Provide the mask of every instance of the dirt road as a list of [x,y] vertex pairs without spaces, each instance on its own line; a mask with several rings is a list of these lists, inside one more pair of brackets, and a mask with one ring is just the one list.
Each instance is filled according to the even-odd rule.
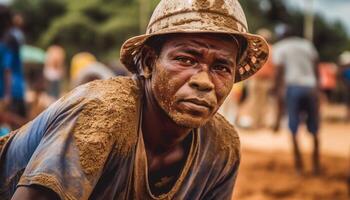
[[321,144],[321,156],[322,174],[318,176],[314,176],[311,172],[311,160],[312,142],[304,127],[301,128],[299,136],[304,162],[306,168],[303,174],[298,174],[294,171],[293,164],[293,159],[291,151],[290,136],[286,127],[276,135],[267,129],[263,130],[240,130],[240,134],[242,145],[242,161],[233,199],[238,200],[344,200],[349,200],[347,178],[350,174],[350,124],[338,120],[340,112],[336,109],[332,109],[323,118],[322,128],[320,132]]

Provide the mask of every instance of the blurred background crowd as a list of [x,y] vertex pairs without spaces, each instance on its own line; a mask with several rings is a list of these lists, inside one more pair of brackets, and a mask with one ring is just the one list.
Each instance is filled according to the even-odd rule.
[[[329,11],[341,16],[350,15],[343,10],[350,9],[350,3],[345,0],[302,0],[298,1],[282,0],[240,0],[246,13],[251,32],[257,32],[269,42],[271,54],[269,60],[262,70],[250,80],[236,84],[220,111],[229,121],[240,129],[243,153],[243,159],[235,199],[348,199],[350,164],[350,25],[340,19],[330,19],[326,9],[325,13],[316,12],[315,8],[332,4],[333,8],[343,8],[338,11]],[[117,75],[124,76],[130,75],[118,60],[120,46],[127,38],[144,32],[149,16],[159,0],[0,0],[0,136],[5,135],[34,118],[56,100],[76,86],[98,79],[106,79]],[[312,157],[310,171],[303,161],[303,154]],[[300,2],[299,8],[295,2]]]

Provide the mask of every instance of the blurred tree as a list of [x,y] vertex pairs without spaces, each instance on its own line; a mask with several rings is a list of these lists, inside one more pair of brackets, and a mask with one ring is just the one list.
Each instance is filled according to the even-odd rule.
[[65,9],[64,1],[58,0],[52,0],[48,1],[42,0],[13,0],[12,6],[16,12],[21,13],[24,17],[25,24],[24,25],[24,30],[26,34],[26,39],[28,43],[36,44],[42,32],[46,30],[50,25],[54,19],[55,19],[66,12],[66,7]]
[[[119,49],[123,41],[132,36],[139,34],[139,0],[76,0],[72,1],[68,0],[14,0],[12,7],[16,10],[24,15],[26,20],[26,24],[25,31],[27,35],[28,41],[44,48],[52,44],[59,44],[65,47],[69,56],[71,56],[75,53],[81,51],[88,51],[101,58],[118,57]],[[149,6],[155,6],[157,1],[153,0]],[[152,13],[146,13],[148,16]]]
[[68,55],[71,55],[76,52],[81,51],[88,51],[99,57],[105,57],[118,46],[128,37],[137,33],[138,29],[137,2],[135,1],[130,2],[124,1],[100,0],[71,1],[67,0],[66,5],[67,11],[61,16],[55,19],[51,25],[44,31],[39,40],[40,46],[47,46],[53,43],[59,43],[65,46],[68,51]]
[[[14,0],[12,7],[23,14],[26,22],[25,31],[29,42],[44,48],[52,44],[58,43],[66,48],[69,57],[79,51],[88,51],[93,53],[100,59],[104,60],[118,57],[119,53],[119,49],[123,41],[132,36],[140,34],[140,4],[141,0]],[[250,31],[255,32],[262,27],[274,30],[278,24],[288,24],[298,33],[303,33],[303,12],[298,10],[293,10],[286,8],[285,1],[277,0],[240,0],[242,6],[246,12],[248,23],[249,21]],[[322,60],[336,60],[339,53],[350,47],[350,41],[344,27],[338,22],[330,23],[320,16],[315,16],[315,36],[314,41],[320,53]],[[147,3],[150,8],[146,14],[149,16],[159,0],[143,0],[142,2]]]
[[[284,1],[278,0],[240,0],[242,6],[246,11],[246,13],[250,31],[255,32],[260,28],[264,27],[274,31],[275,27],[280,24],[285,24],[291,27],[297,35],[302,35],[303,31],[304,15],[303,11],[292,9],[287,9]],[[337,61],[339,54],[350,47],[350,40],[345,28],[339,21],[331,23],[321,16],[316,14],[315,19],[314,42],[320,54],[321,61]]]
[[350,42],[350,40],[346,38],[348,37],[345,27],[339,21],[333,22],[327,22],[322,16],[317,16],[315,19],[315,34],[314,41],[316,46],[319,51],[321,61],[337,61],[338,57],[344,50],[349,49],[348,45]]

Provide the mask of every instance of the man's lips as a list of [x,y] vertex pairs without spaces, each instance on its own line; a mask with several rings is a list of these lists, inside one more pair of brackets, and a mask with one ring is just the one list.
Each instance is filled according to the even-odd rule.
[[202,99],[194,98],[187,98],[189,99],[184,99],[180,101],[180,103],[182,102],[187,103],[185,102],[190,103],[191,103],[195,105],[208,108],[210,110],[215,106],[211,105],[208,101]]

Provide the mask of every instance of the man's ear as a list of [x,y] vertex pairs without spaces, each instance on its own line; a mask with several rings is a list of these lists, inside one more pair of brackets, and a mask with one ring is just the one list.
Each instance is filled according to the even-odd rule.
[[146,79],[150,78],[154,69],[155,64],[157,57],[157,55],[154,49],[146,45],[142,48],[141,57],[141,62],[140,75],[145,77]]

